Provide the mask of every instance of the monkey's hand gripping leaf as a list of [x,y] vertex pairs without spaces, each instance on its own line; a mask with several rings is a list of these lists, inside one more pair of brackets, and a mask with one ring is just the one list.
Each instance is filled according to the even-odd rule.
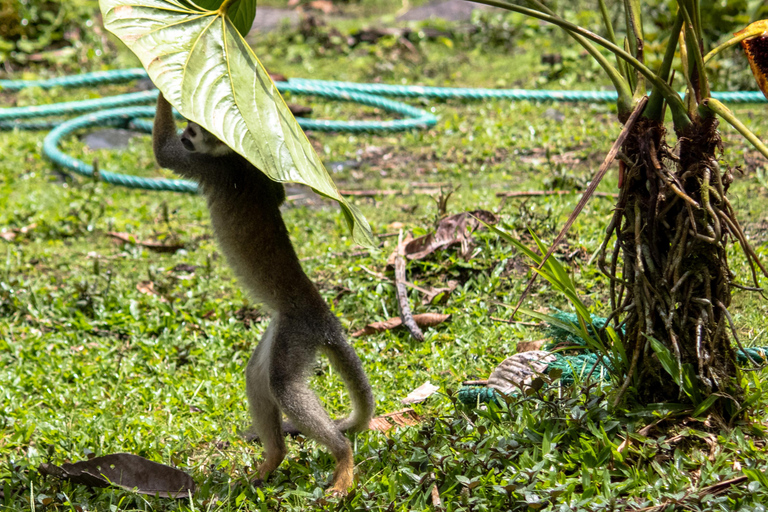
[[[184,0],[99,0],[105,27],[123,41],[139,58],[150,77],[166,98],[184,117],[203,126],[275,181],[306,184],[320,194],[339,202],[356,242],[373,248],[374,242],[368,223],[359,210],[343,198],[268,74],[239,31],[246,32],[251,25],[255,11],[255,0],[224,1],[202,0],[196,3],[219,9],[209,10]],[[228,14],[230,4],[234,10]]]

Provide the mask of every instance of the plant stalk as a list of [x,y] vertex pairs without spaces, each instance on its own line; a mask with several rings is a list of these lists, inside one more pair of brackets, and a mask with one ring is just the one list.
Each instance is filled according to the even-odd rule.
[[654,72],[623,49],[591,31],[555,16],[500,0],[470,0],[477,3],[505,9],[545,21],[582,36],[596,43],[622,58],[639,71],[653,84],[654,89],[658,88],[669,106],[677,129],[684,129],[690,126],[692,122],[686,111],[685,106],[680,95],[665,82],[658,77]]
[[[679,36],[684,20],[682,13],[678,8],[678,10],[666,48],[664,58],[657,74],[659,78],[668,83],[676,49],[678,44]],[[650,94],[648,105],[645,112],[644,117],[660,122],[662,121],[664,101],[664,98],[660,90],[653,89]]]
[[[600,8],[604,26],[607,32],[608,38],[613,44],[617,44],[617,40],[609,12],[605,0],[598,0],[599,6]],[[628,76],[628,68],[626,62],[619,57],[615,56],[619,73],[626,79]]]
[[[584,37],[570,30],[563,28],[572,37],[599,63],[611,80],[618,95],[617,106],[621,117],[627,117],[631,114],[633,106],[631,88],[624,75],[621,71],[612,66],[606,58]],[[537,8],[541,13],[561,19],[557,15],[539,0],[529,0],[529,2]],[[623,62],[618,57],[616,62]]]
[[709,97],[710,93],[707,77],[700,46],[701,39],[700,32],[696,32],[696,26],[691,15],[682,3],[681,8],[685,21],[685,29],[686,47],[688,51],[689,65],[689,72],[691,75],[691,82],[698,89],[690,93],[695,94],[698,102]]
[[[632,55],[641,62],[644,62],[643,48],[644,44],[644,38],[642,26],[642,18],[639,0],[624,0],[625,8],[625,16],[627,28],[627,37]],[[646,94],[645,80],[638,70],[635,73],[635,84],[633,90],[635,98]]]
[[768,159],[768,147],[752,132],[721,102],[713,98],[708,98],[701,102],[703,107],[717,114],[721,117],[733,127],[753,145],[763,155]]
[[240,0],[224,0],[220,6],[217,11],[220,15],[225,15],[231,5]]
[[736,36],[723,43],[712,50],[703,57],[703,62],[706,63],[719,53],[747,39],[761,35],[765,32],[763,27],[753,27],[752,29]]

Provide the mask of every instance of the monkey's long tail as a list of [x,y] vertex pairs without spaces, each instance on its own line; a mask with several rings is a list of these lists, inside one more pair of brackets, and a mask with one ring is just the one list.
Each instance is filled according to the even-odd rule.
[[338,371],[350,394],[353,410],[348,417],[337,420],[336,424],[342,432],[358,432],[368,429],[375,407],[375,402],[371,387],[360,360],[352,346],[348,343],[342,334],[338,333],[332,343],[331,349],[327,351],[327,355],[333,367]]

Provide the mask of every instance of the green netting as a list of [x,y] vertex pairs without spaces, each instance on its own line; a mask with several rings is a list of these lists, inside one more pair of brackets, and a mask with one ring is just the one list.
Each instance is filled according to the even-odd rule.
[[[549,364],[543,373],[550,374],[558,369],[561,373],[559,383],[563,386],[568,386],[578,381],[597,380],[606,382],[610,380],[610,367],[609,362],[585,348],[583,353],[564,355],[558,352],[552,353],[558,358]],[[462,387],[458,393],[459,400],[468,405],[491,402],[500,403],[496,391],[490,388],[474,385]],[[579,347],[587,345],[583,339],[560,327],[549,324],[546,328],[548,335],[552,337],[552,341],[545,346],[544,350],[551,350],[559,346]],[[768,359],[768,347],[748,347],[744,349],[736,349],[737,364],[744,365],[751,363],[764,364]],[[587,326],[587,330],[591,335],[596,336],[596,330],[602,329],[608,319],[593,315],[591,319],[592,324]],[[551,316],[563,322],[578,325],[577,314],[558,311]]]

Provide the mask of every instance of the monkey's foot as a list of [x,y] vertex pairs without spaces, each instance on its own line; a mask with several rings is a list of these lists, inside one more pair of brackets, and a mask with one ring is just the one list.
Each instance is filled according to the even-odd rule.
[[349,492],[349,488],[345,487],[338,487],[335,485],[325,492],[332,497],[338,497],[338,498],[346,496]]
[[353,465],[350,452],[348,459],[347,457],[338,464],[333,476],[332,487],[327,491],[331,496],[338,497],[347,495],[354,482]]

